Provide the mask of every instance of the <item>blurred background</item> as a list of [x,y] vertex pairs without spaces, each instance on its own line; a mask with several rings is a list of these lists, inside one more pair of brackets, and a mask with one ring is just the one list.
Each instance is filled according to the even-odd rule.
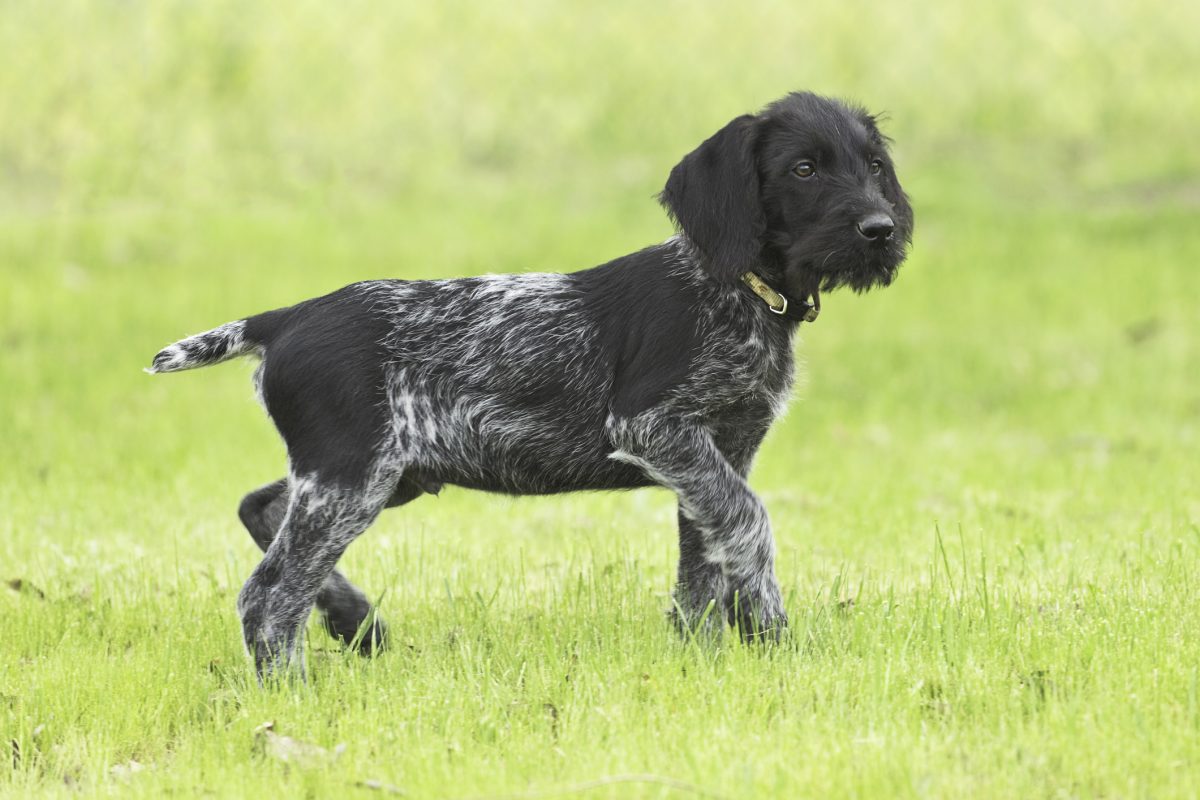
[[[14,572],[35,568],[50,541],[67,557],[112,546],[204,553],[234,547],[239,572],[255,557],[232,515],[241,493],[284,472],[283,451],[251,395],[248,363],[153,380],[139,371],[160,346],[190,333],[363,279],[585,268],[666,238],[672,229],[654,199],[673,163],[728,120],[798,88],[851,99],[885,115],[900,174],[916,208],[915,249],[897,285],[869,296],[835,295],[798,346],[808,370],[789,418],[767,443],[754,480],[770,499],[791,568],[828,573],[844,563],[883,570],[926,560],[934,523],[960,527],[1003,548],[1032,541],[1052,563],[1089,541],[1100,564],[1111,548],[1150,535],[1183,536],[1199,517],[1194,463],[1200,407],[1196,329],[1200,224],[1200,50],[1200,5],[1164,2],[739,4],[610,2],[592,7],[548,2],[470,3],[10,2],[0,12],[0,462],[1,551]],[[542,513],[623,532],[649,515],[667,528],[654,538],[669,579],[671,500],[550,500]],[[413,525],[480,527],[478,510],[512,506],[511,501],[452,492],[432,511],[385,521],[397,535]],[[464,553],[503,541],[504,530],[457,541]],[[561,523],[539,534],[547,552],[559,546]]]

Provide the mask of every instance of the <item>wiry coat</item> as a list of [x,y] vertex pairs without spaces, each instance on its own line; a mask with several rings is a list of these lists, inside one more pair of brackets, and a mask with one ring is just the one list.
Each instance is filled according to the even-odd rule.
[[[739,278],[748,270],[790,293],[794,305],[820,289],[890,283],[911,231],[911,211],[890,167],[883,139],[867,114],[813,95],[791,95],[757,116],[737,119],[676,166],[662,197],[682,231],[666,243],[572,274],[522,274],[430,281],[370,280],[288,308],[233,322],[170,346],[156,356],[151,372],[175,371],[254,352],[263,359],[255,377],[260,397],[288,447],[290,475],[247,496],[239,513],[266,555],[238,598],[246,640],[262,672],[293,659],[300,630],[315,599],[333,633],[370,650],[385,635],[364,597],[333,568],[343,551],[385,506],[399,505],[445,484],[519,495],[663,485],[678,495],[681,557],[676,598],[679,623],[694,625],[715,602],[716,618],[738,623],[744,635],[777,634],[787,622],[773,568],[774,546],[766,510],[746,482],[750,463],[769,426],[785,407],[792,383],[795,315],[779,315]],[[829,186],[789,184],[796,159],[822,166]]]

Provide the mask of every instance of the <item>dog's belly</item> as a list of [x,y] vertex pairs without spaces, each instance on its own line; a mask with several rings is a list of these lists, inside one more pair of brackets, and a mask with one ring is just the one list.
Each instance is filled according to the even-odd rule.
[[582,491],[635,489],[653,484],[638,468],[605,458],[595,463],[590,470],[549,473],[543,468],[531,467],[514,462],[471,465],[454,464],[435,471],[439,482],[482,491],[514,495],[543,495]]
[[606,439],[598,410],[575,408],[571,414],[543,409],[491,407],[479,410],[465,425],[461,416],[451,420],[437,420],[420,431],[420,443],[405,442],[412,471],[435,481],[480,490],[511,494],[549,494],[585,490],[625,489],[651,485],[641,470],[608,457],[614,448]]

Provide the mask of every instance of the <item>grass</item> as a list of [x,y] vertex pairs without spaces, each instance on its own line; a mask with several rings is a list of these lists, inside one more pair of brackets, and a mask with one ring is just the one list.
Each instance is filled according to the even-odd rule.
[[[807,8],[759,2],[732,11],[681,3],[568,10],[534,0],[509,6],[297,3],[289,13],[232,3],[7,3],[0,13],[0,573],[0,784],[4,794],[412,797],[1190,797],[1200,792],[1200,380],[1197,320],[1200,185],[1198,11],[1176,4],[1066,3]],[[283,473],[283,451],[251,396],[248,363],[151,380],[139,371],[160,345],[197,330],[366,278],[582,268],[666,237],[670,227],[652,199],[675,160],[728,119],[797,86],[853,97],[889,113],[901,174],[917,208],[916,247],[896,286],[868,296],[834,295],[797,348],[809,366],[790,414],[770,436],[751,479],[771,508],[794,639],[788,648],[700,647],[676,640],[663,619],[673,572],[673,499],[662,491],[513,500],[453,490],[386,515],[345,557],[346,573],[380,598],[397,646],[374,661],[344,655],[313,631],[308,686],[258,689],[241,650],[233,599],[258,555],[233,514],[242,493]]]

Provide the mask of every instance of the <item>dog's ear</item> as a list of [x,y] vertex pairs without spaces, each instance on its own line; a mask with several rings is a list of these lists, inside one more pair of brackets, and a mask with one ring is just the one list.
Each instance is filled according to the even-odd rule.
[[759,181],[755,155],[755,144],[759,119],[751,115],[744,115],[733,120],[689,154],[673,169],[659,199],[682,231],[702,252],[705,267],[715,278],[734,281],[758,262],[762,244],[761,239],[766,226],[759,193]]
[[874,144],[881,147],[887,147],[891,144],[891,139],[882,133],[879,123],[885,119],[884,114],[872,114],[863,109],[859,108],[854,110],[859,122],[864,126],[869,140]]

